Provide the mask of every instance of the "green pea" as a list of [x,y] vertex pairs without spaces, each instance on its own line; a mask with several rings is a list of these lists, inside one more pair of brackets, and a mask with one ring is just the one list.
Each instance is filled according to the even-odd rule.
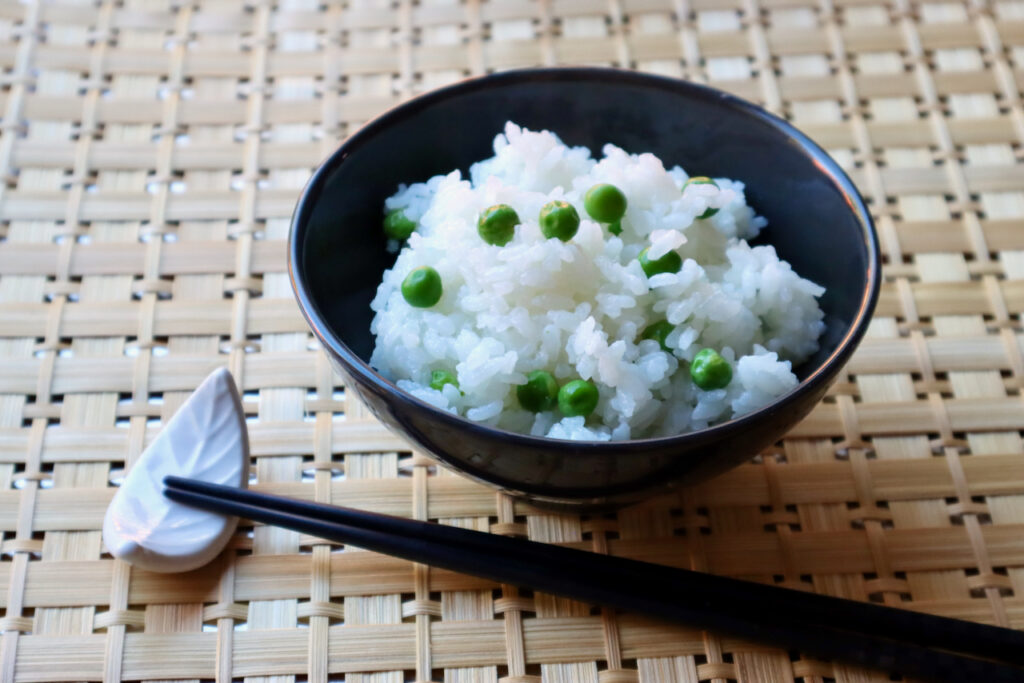
[[579,216],[575,208],[569,203],[557,200],[545,204],[540,211],[539,220],[540,229],[545,238],[557,238],[564,242],[570,240],[577,232],[580,222]]
[[585,380],[579,379],[567,383],[558,391],[557,402],[559,408],[563,415],[570,417],[589,415],[598,406],[599,394],[595,385]]
[[436,390],[441,391],[445,384],[452,384],[457,390],[459,387],[456,377],[450,372],[446,370],[434,370],[431,375],[431,380],[429,384],[429,387]]
[[416,222],[409,219],[401,208],[388,212],[384,220],[384,231],[387,237],[397,240],[405,240],[414,232],[417,226]]
[[500,246],[506,245],[514,237],[515,227],[521,221],[513,208],[504,204],[498,204],[488,208],[480,214],[478,221],[478,233],[483,240],[489,244]]
[[648,277],[652,277],[657,274],[678,272],[682,265],[682,260],[679,254],[674,251],[669,251],[661,257],[657,259],[649,259],[648,254],[649,247],[642,250],[638,256],[642,269]]
[[595,220],[602,223],[616,223],[624,216],[627,206],[627,200],[623,192],[613,185],[607,184],[593,185],[584,195],[584,207],[587,213]]
[[672,350],[667,346],[666,341],[667,336],[676,328],[666,320],[662,320],[649,325],[642,333],[641,338],[645,340],[654,340],[658,342],[663,350],[667,352]]
[[[691,185],[711,185],[717,188],[718,186],[714,180],[705,176],[694,176],[687,180],[682,189],[685,193],[686,188]],[[716,208],[709,208],[697,218],[701,219],[705,219],[709,218],[717,213],[720,210]]]
[[617,236],[621,234],[623,230],[621,225],[621,221],[617,221],[608,225],[608,229],[610,233]]
[[694,382],[700,389],[709,390],[724,388],[731,382],[733,371],[728,362],[718,353],[712,349],[706,347],[696,354],[690,366],[690,375]]
[[440,299],[443,291],[441,278],[435,269],[429,266],[422,266],[412,270],[404,279],[401,286],[402,295],[410,305],[420,308],[428,308],[436,304]]
[[533,412],[540,412],[550,410],[555,407],[559,393],[557,382],[550,372],[538,370],[528,374],[526,384],[519,385],[516,390],[517,399],[523,409]]

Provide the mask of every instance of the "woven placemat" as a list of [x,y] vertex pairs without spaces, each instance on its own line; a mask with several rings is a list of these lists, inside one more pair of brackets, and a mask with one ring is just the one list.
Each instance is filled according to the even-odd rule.
[[[114,488],[160,426],[212,368],[227,364],[244,389],[258,489],[549,541],[578,542],[595,550],[994,624],[1024,627],[1024,364],[1020,315],[1024,307],[1024,2],[922,3],[864,0],[572,0],[345,2],[330,0],[29,0],[0,3],[0,588],[0,679],[7,681],[194,680],[503,683],[884,680],[889,678],[695,630],[678,628],[345,548],[274,528],[243,529],[216,565],[188,575],[161,576],[133,569],[104,553],[98,529]],[[360,124],[401,99],[469,75],[513,67],[567,63],[610,64],[683,77],[735,92],[789,118],[834,153],[872,203],[887,263],[881,300],[868,337],[827,399],[779,446],[697,490],[611,515],[578,518],[541,513],[433,466],[380,426],[346,393],[300,318],[284,272],[288,214],[312,167]]]

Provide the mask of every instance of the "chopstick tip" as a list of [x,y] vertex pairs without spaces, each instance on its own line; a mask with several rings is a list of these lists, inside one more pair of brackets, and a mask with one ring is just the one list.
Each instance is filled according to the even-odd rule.
[[164,477],[162,482],[166,490],[167,489],[171,489],[179,487],[184,483],[188,481],[187,479],[174,475],[168,475]]

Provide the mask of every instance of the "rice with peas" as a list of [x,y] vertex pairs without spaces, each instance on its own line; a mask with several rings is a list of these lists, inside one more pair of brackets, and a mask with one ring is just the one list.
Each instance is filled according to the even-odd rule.
[[[772,247],[747,245],[767,223],[745,204],[743,183],[717,177],[713,183],[684,185],[689,177],[679,166],[668,170],[652,154],[631,154],[607,144],[599,161],[584,147],[568,148],[552,132],[533,132],[509,123],[494,141],[495,156],[472,165],[468,180],[457,171],[401,188],[386,201],[385,211],[401,210],[417,227],[405,243],[390,242],[398,260],[385,274],[371,306],[376,313],[371,329],[377,340],[370,365],[413,396],[474,421],[521,433],[573,440],[620,440],[671,435],[700,429],[763,407],[798,384],[791,367],[816,351],[824,317],[816,300],[825,290],[797,275]],[[549,371],[560,386],[581,378],[597,388],[598,404],[590,415],[567,417],[557,407],[536,413],[522,408],[516,391],[536,369]],[[619,235],[589,217],[584,205],[586,190],[602,182],[618,187],[629,201]],[[444,291],[436,305],[420,308],[410,305],[400,291],[404,277],[419,266],[431,266],[440,276]],[[499,203],[511,206],[522,221],[504,247],[484,242],[476,228],[481,212]],[[545,239],[537,220],[542,208],[554,199],[570,203],[580,215],[578,230],[570,240]],[[713,348],[732,369],[731,381],[724,388],[700,389],[691,377],[690,364],[703,348]],[[645,247],[653,260],[675,250],[683,261],[678,271],[647,276],[637,257]],[[666,320],[671,331],[663,341],[641,338],[648,325]],[[431,373],[447,370],[457,382],[430,389]]]

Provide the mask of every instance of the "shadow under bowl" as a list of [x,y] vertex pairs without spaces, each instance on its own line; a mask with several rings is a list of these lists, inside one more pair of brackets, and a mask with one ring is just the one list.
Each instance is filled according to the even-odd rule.
[[[776,441],[811,411],[851,355],[864,332],[879,292],[880,253],[869,212],[850,180],[824,151],[786,122],[749,103],[719,91],[674,79],[604,68],[559,68],[510,71],[465,81],[429,93],[391,109],[353,134],[317,169],[296,206],[290,235],[289,271],[300,309],[347,385],[382,422],[443,463],[471,477],[541,504],[590,507],[628,502],[679,483],[693,483],[737,464]],[[374,345],[369,304],[392,261],[381,227],[384,200],[402,183],[418,182],[458,168],[465,174],[472,163],[493,155],[492,140],[509,119],[526,128],[552,130],[568,145],[584,145],[597,155],[609,141],[631,153],[652,152],[668,166],[680,165],[689,173],[744,181],[747,201],[769,224],[756,242],[772,244],[797,273],[827,288],[820,300],[826,324],[818,353],[796,368],[798,387],[763,409],[707,429],[671,437],[614,442],[575,442],[533,437],[484,426],[437,409],[401,391],[367,365]]]

